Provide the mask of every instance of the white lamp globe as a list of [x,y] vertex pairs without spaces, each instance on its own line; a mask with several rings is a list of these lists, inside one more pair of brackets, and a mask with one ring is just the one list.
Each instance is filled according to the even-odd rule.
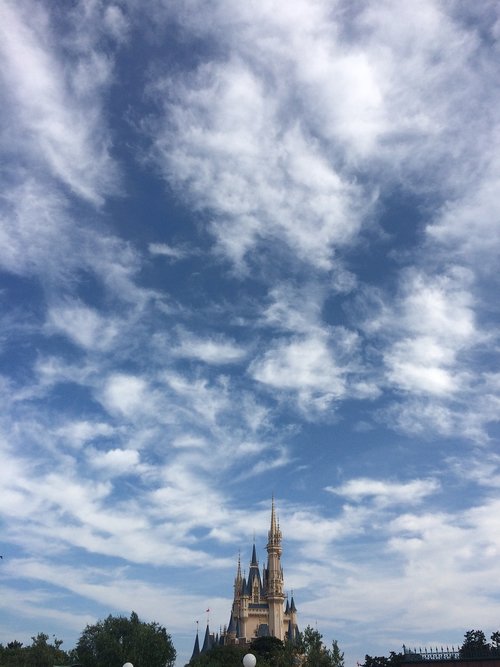
[[243,658],[243,666],[246,667],[255,667],[256,663],[256,659],[255,655],[248,653],[250,654],[246,654]]
[[133,667],[133,664],[129,662],[125,662],[127,663],[124,663],[123,667]]

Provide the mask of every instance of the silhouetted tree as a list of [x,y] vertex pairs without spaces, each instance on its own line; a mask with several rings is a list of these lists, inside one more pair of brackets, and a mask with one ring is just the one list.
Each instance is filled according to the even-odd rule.
[[462,658],[481,657],[489,655],[491,651],[491,646],[487,641],[484,632],[481,630],[468,630],[464,636],[464,641],[460,649],[460,657]]
[[130,662],[136,667],[173,667],[176,656],[176,652],[170,637],[165,628],[156,623],[146,623],[141,621],[136,613],[132,612],[130,618],[109,616],[103,621],[99,621],[93,625],[88,625],[83,632],[77,644],[76,651],[79,661],[85,667],[108,667],[112,665],[122,665],[126,662]]
[[256,655],[258,663],[259,665],[263,659],[268,662],[275,660],[283,654],[284,650],[284,643],[278,638],[270,636],[256,637],[251,643],[250,647],[250,651]]
[[300,636],[298,644],[298,652],[304,656],[303,667],[344,667],[344,655],[340,650],[336,641],[333,641],[331,650],[327,649],[323,642],[322,634],[308,625]]
[[0,645],[0,664],[3,667],[53,667],[54,664],[67,664],[69,660],[68,654],[60,648],[63,642],[55,637],[53,643],[48,642],[49,636],[41,632],[32,638],[32,645],[24,647],[20,641],[14,641],[10,642],[4,647]]
[[382,656],[378,656],[374,657],[367,655],[365,657],[364,667],[399,667],[404,660],[404,656],[402,653],[398,653],[391,651],[388,657]]
[[241,667],[243,657],[248,651],[248,647],[233,645],[227,646],[217,646],[201,654],[188,664],[192,667]]

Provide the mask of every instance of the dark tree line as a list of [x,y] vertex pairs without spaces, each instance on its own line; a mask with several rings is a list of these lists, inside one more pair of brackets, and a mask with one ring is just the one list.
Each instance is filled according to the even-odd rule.
[[[495,657],[500,657],[500,631],[493,632],[490,638],[492,643],[487,642],[485,634],[482,630],[470,630],[465,633],[463,642],[458,651],[460,659],[469,659]],[[398,667],[406,659],[403,653],[390,652],[389,656],[374,656],[366,655],[363,667]],[[412,658],[419,655],[415,653]]]
[[32,643],[28,646],[24,646],[22,642],[16,641],[8,642],[5,647],[0,643],[0,665],[7,667],[53,667],[53,665],[63,665],[70,664],[71,659],[70,654],[61,649],[62,641],[55,638],[52,643],[49,643],[49,635],[40,632],[37,636],[32,637]]
[[491,644],[486,640],[486,636],[482,630],[468,630],[464,636],[464,641],[460,649],[460,657],[463,658],[488,657],[500,656],[500,631],[493,632],[490,638],[491,640]]
[[218,646],[200,655],[190,663],[190,667],[234,667],[242,664],[242,658],[247,653],[253,653],[257,659],[257,667],[344,667],[344,655],[340,650],[337,642],[333,640],[331,649],[324,646],[322,634],[308,626],[294,643],[284,642],[274,637],[260,637],[253,640],[250,646]]
[[170,637],[165,628],[156,623],[148,623],[141,621],[136,613],[132,612],[130,618],[109,616],[104,620],[87,626],[82,633],[75,648],[68,652],[61,649],[62,641],[57,639],[50,643],[48,635],[41,633],[33,637],[31,646],[25,646],[17,641],[10,642],[6,646],[0,645],[0,666],[5,667],[52,667],[56,665],[78,665],[82,667],[121,667],[126,662],[130,662],[136,667],[173,667],[176,652]]

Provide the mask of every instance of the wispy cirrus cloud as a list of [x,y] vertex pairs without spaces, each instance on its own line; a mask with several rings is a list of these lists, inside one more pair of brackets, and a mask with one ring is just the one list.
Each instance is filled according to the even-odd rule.
[[[128,613],[131,598],[144,600],[144,612],[180,631],[181,652],[192,649],[192,619],[215,602],[217,621],[226,618],[238,548],[250,544],[253,530],[265,543],[271,493],[275,493],[285,536],[284,564],[287,586],[295,589],[302,627],[317,622],[359,661],[366,651],[379,655],[438,628],[448,636],[496,615],[498,461],[491,455],[500,403],[496,324],[498,89],[498,7],[424,0],[410,10],[397,0],[353,4],[344,0],[283,3],[183,2],[149,3],[147,13],[133,3],[75,2],[55,13],[48,2],[6,1],[3,10],[4,166],[7,187],[1,200],[0,267],[8,274],[3,293],[9,308],[2,336],[1,482],[6,541],[24,588],[16,599],[11,581],[6,587],[9,610],[37,620],[64,599],[74,612],[52,620],[73,631],[84,626],[81,609],[92,609],[92,621],[115,610]],[[164,616],[167,597],[183,610],[179,617]],[[180,585],[165,590],[148,584],[161,576]],[[191,594],[194,571],[207,597]]]
[[2,36],[0,40],[4,63],[2,119],[11,132],[2,134],[2,143],[9,153],[14,147],[9,138],[14,135],[25,139],[16,142],[16,155],[22,149],[21,169],[26,166],[26,161],[37,169],[45,169],[77,195],[94,204],[101,204],[106,194],[117,192],[119,180],[118,168],[110,153],[111,140],[102,111],[102,105],[95,93],[97,80],[102,84],[110,79],[111,63],[105,55],[95,52],[84,62],[80,61],[73,70],[69,62],[64,62],[63,54],[56,51],[49,17],[43,4],[35,8],[29,3],[4,2],[1,11]]
[[119,325],[110,318],[105,318],[95,309],[91,308],[80,302],[67,302],[49,309],[46,326],[46,331],[67,336],[72,342],[81,347],[94,350],[105,350],[109,348],[119,332]]
[[418,480],[412,480],[406,483],[362,478],[349,480],[337,487],[328,486],[325,490],[355,502],[365,499],[372,499],[377,505],[382,506],[406,504],[419,504],[423,499],[439,490],[439,484],[436,479]]
[[209,364],[222,365],[236,363],[242,361],[247,355],[245,348],[237,344],[233,341],[220,334],[205,338],[198,337],[185,330],[178,329],[179,344],[173,350],[174,356],[193,359]]
[[[266,84],[240,58],[230,58],[227,63],[204,65],[188,82],[156,82],[152,90],[160,105],[165,105],[165,117],[152,122],[153,153],[167,180],[175,184],[199,208],[213,214],[211,227],[221,249],[238,265],[244,263],[245,255],[268,240],[281,237],[302,260],[327,268],[331,266],[330,255],[332,245],[347,242],[359,221],[355,208],[357,186],[342,177],[329,162],[318,144],[295,122],[284,124],[279,116],[286,115],[280,100],[271,96]],[[189,108],[189,123],[186,124],[185,108]]]
[[470,273],[452,266],[447,274],[434,276],[416,273],[410,274],[402,286],[403,292],[398,312],[394,314],[394,328],[399,329],[402,335],[387,352],[385,357],[389,381],[404,390],[417,393],[451,396],[455,392],[459,392],[468,379],[466,369],[460,362],[460,353],[472,348],[480,342],[482,335],[476,327],[472,292],[468,288],[472,277]]

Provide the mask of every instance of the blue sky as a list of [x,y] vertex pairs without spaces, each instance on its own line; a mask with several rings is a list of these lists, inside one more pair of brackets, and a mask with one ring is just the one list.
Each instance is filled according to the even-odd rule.
[[110,613],[131,613],[162,623],[172,634],[181,665],[190,654],[197,620],[203,625],[208,606],[212,628],[227,623],[238,551],[246,565],[254,536],[263,563],[271,495],[275,496],[283,533],[286,588],[294,591],[301,626],[317,625],[328,643],[335,637],[352,665],[366,654],[386,654],[404,644],[458,643],[467,629],[497,630],[500,604],[499,308],[500,192],[500,16],[497,2],[297,0],[290,2],[79,0],[67,3],[4,0],[0,2],[2,196],[0,202],[1,335],[0,339],[1,461],[0,641],[24,640],[41,631],[59,636],[70,649],[85,626]]

